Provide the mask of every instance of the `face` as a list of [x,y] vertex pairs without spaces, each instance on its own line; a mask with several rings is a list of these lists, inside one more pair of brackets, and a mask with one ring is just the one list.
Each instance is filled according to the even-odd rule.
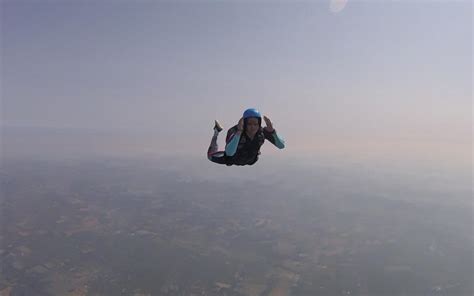
[[252,135],[256,134],[260,127],[259,122],[257,118],[248,118],[246,128],[247,133],[251,135]]

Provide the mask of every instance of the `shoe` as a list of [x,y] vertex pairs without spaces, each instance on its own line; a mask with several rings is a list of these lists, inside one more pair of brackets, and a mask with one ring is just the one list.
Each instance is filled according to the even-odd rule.
[[222,126],[220,124],[216,119],[215,122],[214,130],[217,130],[219,132],[223,130]]

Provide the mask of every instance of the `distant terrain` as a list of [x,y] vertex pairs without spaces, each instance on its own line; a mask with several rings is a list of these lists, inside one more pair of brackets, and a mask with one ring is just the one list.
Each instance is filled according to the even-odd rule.
[[[237,170],[227,176],[213,178],[212,172],[196,172],[189,163],[189,173],[185,163],[175,163],[171,161],[110,159],[49,161],[17,159],[3,162],[1,173],[2,198],[0,202],[0,295],[315,295],[472,295],[473,256],[472,209],[461,202],[469,198],[469,188],[431,182],[430,178],[419,184],[402,176],[380,175],[360,168],[359,172],[330,167],[301,168],[294,166],[271,172],[256,167],[255,179]],[[452,199],[454,203],[439,202]]]

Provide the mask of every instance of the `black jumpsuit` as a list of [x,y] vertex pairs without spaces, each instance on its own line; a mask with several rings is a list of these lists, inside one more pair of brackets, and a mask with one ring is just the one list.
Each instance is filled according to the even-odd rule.
[[[226,155],[225,151],[216,151],[214,152],[208,151],[208,158],[213,162],[221,164],[225,164],[229,166],[234,165],[242,166],[245,165],[253,165],[258,159],[260,152],[260,148],[266,140],[270,141],[272,144],[276,145],[274,134],[276,133],[275,131],[271,132],[266,131],[264,128],[260,127],[259,132],[258,130],[253,139],[250,139],[245,132],[241,132],[240,138],[237,149],[235,154],[231,156]],[[237,124],[228,130],[226,140],[226,144],[229,143],[237,131]]]

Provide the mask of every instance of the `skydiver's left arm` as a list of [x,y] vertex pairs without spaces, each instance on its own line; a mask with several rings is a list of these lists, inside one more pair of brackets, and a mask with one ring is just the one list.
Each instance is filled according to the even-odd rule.
[[274,145],[280,149],[281,149],[285,148],[285,142],[283,138],[279,135],[275,129],[272,130],[274,131],[270,131],[266,128],[263,129],[265,137],[265,138],[271,142]]
[[273,127],[273,125],[270,119],[266,116],[264,116],[264,120],[267,126],[263,128],[264,134],[266,139],[270,141],[273,144],[280,149],[286,148],[285,147],[285,142],[283,139],[276,131]]

